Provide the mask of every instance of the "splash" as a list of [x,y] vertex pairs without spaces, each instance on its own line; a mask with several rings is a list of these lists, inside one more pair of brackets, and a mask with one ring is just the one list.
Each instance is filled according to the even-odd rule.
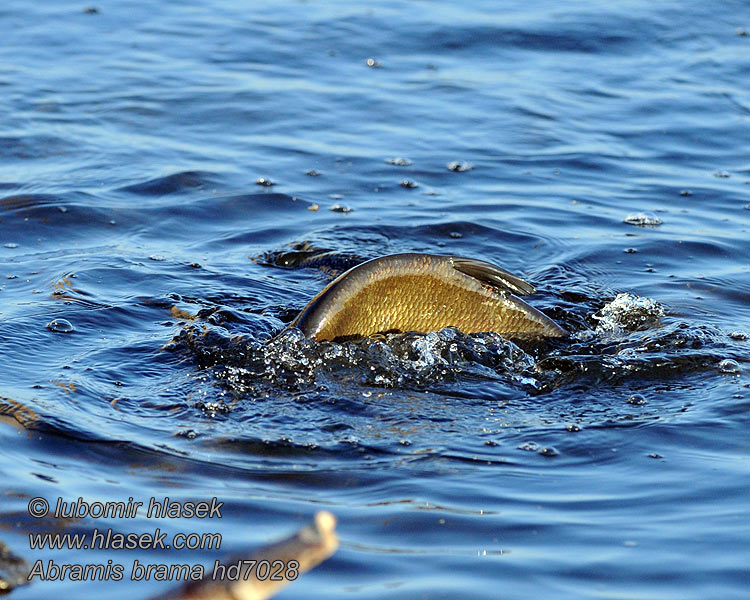
[[513,342],[495,333],[466,335],[453,328],[424,334],[416,333],[388,334],[342,342],[316,342],[307,338],[297,328],[289,328],[264,344],[245,336],[228,337],[220,328],[189,325],[178,335],[175,346],[186,346],[199,360],[202,367],[211,369],[215,378],[236,393],[258,397],[272,395],[280,388],[292,391],[312,390],[329,384],[383,388],[430,389],[468,377],[507,382],[516,386],[534,386],[535,359]]
[[[461,397],[466,393],[483,395],[482,389],[493,388],[489,398],[504,393],[537,396],[567,385],[620,385],[624,383],[664,378],[688,372],[716,371],[718,364],[732,354],[726,343],[727,334],[709,326],[698,326],[667,319],[664,307],[655,300],[623,292],[597,310],[594,298],[579,301],[578,306],[589,311],[563,322],[575,333],[568,340],[509,340],[496,333],[465,334],[454,328],[428,333],[396,333],[336,342],[317,342],[307,338],[296,328],[287,328],[274,337],[232,333],[233,322],[210,318],[206,323],[189,322],[175,339],[171,348],[188,352],[201,368],[201,378],[207,383],[205,412],[221,415],[231,409],[233,401],[278,397],[281,390],[299,399],[349,398],[385,390],[423,391]],[[217,384],[222,389],[219,397],[210,389]]]
[[664,308],[659,303],[652,299],[639,297],[629,293],[620,293],[612,301],[608,303],[596,314],[591,317],[598,322],[595,331],[599,336],[614,335],[621,335],[627,331],[640,331],[656,327],[661,319],[665,314]]

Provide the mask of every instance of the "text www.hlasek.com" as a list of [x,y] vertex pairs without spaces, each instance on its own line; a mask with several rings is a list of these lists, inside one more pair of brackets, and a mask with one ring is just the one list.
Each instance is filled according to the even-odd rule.
[[[49,581],[82,581],[105,580],[120,581],[129,576],[131,581],[197,581],[207,576],[214,580],[231,581],[247,580],[292,581],[299,576],[299,562],[295,560],[231,560],[226,563],[216,559],[209,574],[200,563],[167,564],[163,563],[142,563],[136,557],[128,566],[111,559],[94,564],[87,561],[61,564],[52,559],[39,559],[32,565],[27,580],[39,579]],[[28,503],[28,514],[38,520],[50,516],[59,519],[135,519],[142,515],[149,519],[220,519],[223,505],[216,497],[200,502],[176,502],[167,497],[160,499],[150,498],[147,504],[129,497],[127,501],[90,502],[80,497],[69,502],[59,497],[53,505],[43,497],[34,497]],[[32,550],[210,550],[220,550],[222,541],[221,533],[178,532],[170,536],[159,528],[147,533],[119,533],[112,530],[95,528],[90,533],[29,533],[29,545]]]
[[67,534],[29,534],[29,544],[31,549],[113,549],[117,550],[152,549],[185,549],[194,550],[221,549],[221,533],[186,533],[180,532],[173,535],[168,544],[166,540],[168,534],[157,528],[153,533],[131,534],[114,533],[111,528],[102,532],[95,528],[92,533]]

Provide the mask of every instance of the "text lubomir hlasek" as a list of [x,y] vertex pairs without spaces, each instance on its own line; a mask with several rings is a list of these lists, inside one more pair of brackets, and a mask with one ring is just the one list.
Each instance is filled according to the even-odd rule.
[[[67,502],[58,497],[54,512],[54,517],[59,518],[135,518],[144,506],[144,502],[134,501],[133,497],[129,497],[128,501],[88,502],[80,497],[76,500],[71,502]],[[148,502],[145,517],[150,519],[169,518],[221,518],[221,510],[224,503],[219,501],[214,496],[210,501],[192,502],[181,502],[173,501],[168,497],[158,500],[153,497]]]

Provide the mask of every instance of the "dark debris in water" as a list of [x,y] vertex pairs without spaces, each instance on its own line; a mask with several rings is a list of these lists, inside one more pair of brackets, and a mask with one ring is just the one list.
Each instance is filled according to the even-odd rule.
[[10,592],[13,588],[24,585],[28,583],[28,574],[32,566],[21,558],[13,553],[4,543],[0,541],[0,595]]
[[446,166],[450,171],[457,172],[464,172],[469,171],[473,169],[473,165],[465,161],[452,161]]
[[365,261],[365,258],[351,254],[335,252],[328,248],[316,247],[306,242],[295,243],[284,249],[267,252],[251,259],[263,266],[278,267],[286,269],[293,269],[300,268],[320,270],[331,276],[335,276]]
[[554,457],[559,455],[559,451],[553,447],[541,447],[538,452],[541,456],[550,457]]

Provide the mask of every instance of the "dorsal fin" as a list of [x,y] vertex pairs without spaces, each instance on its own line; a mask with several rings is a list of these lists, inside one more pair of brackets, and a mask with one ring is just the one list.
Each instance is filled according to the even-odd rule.
[[452,264],[455,269],[465,274],[491,286],[501,291],[511,293],[518,295],[526,295],[533,294],[536,290],[531,284],[501,268],[487,262],[474,259],[452,256],[451,259]]

